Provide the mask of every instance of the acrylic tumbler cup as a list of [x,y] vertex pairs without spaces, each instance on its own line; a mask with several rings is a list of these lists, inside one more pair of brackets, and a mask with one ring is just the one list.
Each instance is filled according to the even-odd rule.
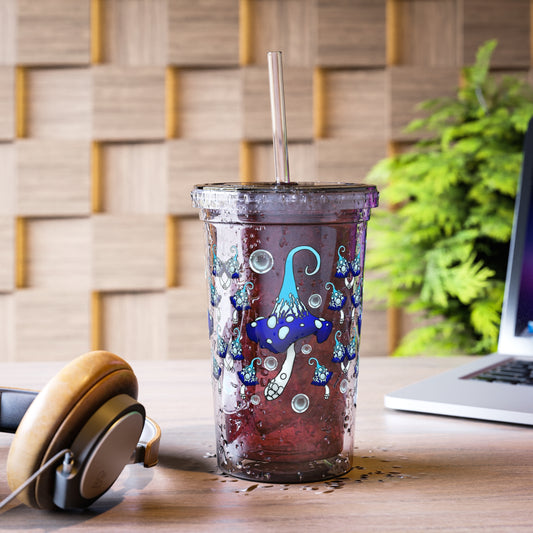
[[193,205],[200,209],[200,217],[205,223],[207,263],[209,333],[212,351],[212,373],[218,465],[223,472],[245,479],[285,483],[314,481],[341,475],[351,468],[353,450],[362,308],[363,276],[367,223],[371,209],[378,205],[378,193],[374,186],[340,183],[327,184],[303,183],[276,184],[258,183],[254,184],[213,184],[196,186],[192,193]]

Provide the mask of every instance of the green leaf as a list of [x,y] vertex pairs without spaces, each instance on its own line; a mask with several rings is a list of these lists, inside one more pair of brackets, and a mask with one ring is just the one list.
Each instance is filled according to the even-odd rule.
[[433,319],[431,323],[418,327],[403,341],[399,353],[434,350],[476,353],[493,349],[499,321],[507,256],[507,246],[511,231],[517,180],[520,172],[524,134],[533,111],[533,88],[516,77],[490,74],[490,61],[497,42],[490,40],[479,49],[475,64],[464,69],[464,82],[453,97],[431,99],[418,105],[426,116],[409,123],[408,131],[424,132],[422,138],[397,155],[386,158],[375,165],[367,179],[380,183],[382,203],[393,207],[391,211],[374,213],[369,228],[369,250],[366,261],[367,268],[374,271],[373,293],[392,304]]

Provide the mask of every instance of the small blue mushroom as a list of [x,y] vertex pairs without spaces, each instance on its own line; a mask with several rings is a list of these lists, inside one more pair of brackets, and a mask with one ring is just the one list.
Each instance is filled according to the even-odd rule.
[[356,358],[358,351],[359,345],[358,341],[359,337],[356,332],[356,334],[352,338],[349,344],[346,348],[346,355],[348,360],[350,361]]
[[231,341],[229,349],[230,354],[234,360],[243,360],[243,353],[239,328],[235,328],[233,332],[237,337]]
[[312,385],[321,386],[325,387],[325,392],[324,397],[325,399],[329,398],[329,386],[327,385],[332,376],[332,372],[328,371],[327,367],[320,364],[316,358],[313,357],[308,360],[309,365],[313,365],[313,360],[316,364],[316,368],[314,374],[313,379],[311,383]]
[[347,249],[342,244],[338,249],[338,259],[337,261],[335,277],[340,278],[346,278],[349,274],[351,269],[350,264],[346,258],[341,255],[341,249],[343,252]]
[[219,333],[218,335],[216,345],[216,352],[221,358],[225,358],[227,354],[228,344]]
[[358,355],[359,345],[359,335],[356,331],[349,344],[345,348],[345,358],[341,362],[341,366],[342,372],[346,374],[348,372],[351,361],[355,359]]
[[220,378],[222,370],[217,361],[214,355],[212,357],[212,373],[213,377],[218,383],[217,388],[220,393],[221,391],[221,385]]
[[328,309],[337,311],[342,309],[346,301],[346,298],[342,292],[336,289],[332,282],[328,282],[325,286],[326,290],[330,285],[332,289],[332,293],[330,298],[330,302],[328,306]]
[[339,362],[339,363],[343,362],[347,355],[346,352],[346,347],[339,341],[338,336],[343,334],[341,331],[337,331],[335,335],[335,346],[333,352],[332,362]]
[[217,307],[221,299],[221,297],[218,293],[215,286],[211,282],[210,287],[210,302],[213,307]]
[[251,282],[246,282],[242,288],[236,291],[234,295],[230,296],[230,300],[235,310],[233,314],[233,322],[236,323],[238,322],[238,316],[237,312],[250,309],[251,308],[250,304],[249,295],[247,291],[247,287],[253,288],[254,284]]
[[[341,255],[341,249],[343,252],[347,249],[342,244],[338,249],[338,259],[337,261],[335,277],[340,278],[344,278],[345,284],[348,288],[352,287],[355,279],[361,272],[361,267],[360,254],[358,253],[354,259],[350,261]],[[351,275],[352,276],[351,280],[346,279]]]
[[361,266],[360,253],[357,253],[356,257],[350,263],[350,268],[353,275],[353,276],[358,277],[361,272]]
[[221,373],[221,368],[218,363],[215,357],[213,355],[212,360],[212,373],[213,377],[217,380],[219,380]]
[[330,298],[330,302],[328,306],[328,309],[340,312],[340,324],[344,323],[344,314],[343,307],[346,301],[346,296],[340,291],[336,289],[333,283],[329,282],[325,285],[326,291],[330,285],[332,289],[332,293]]
[[257,357],[251,361],[249,365],[245,366],[242,370],[237,372],[237,374],[242,383],[240,390],[241,397],[244,399],[245,397],[245,386],[253,386],[259,384],[257,377],[256,371],[254,367],[255,361],[259,361],[259,364],[261,364],[261,358]]
[[231,249],[235,254],[225,262],[220,259],[216,254],[216,244],[213,248],[214,252],[212,274],[216,277],[221,277],[225,274],[232,279],[239,278],[239,270],[240,266],[238,262],[238,255],[237,246],[233,245]]
[[356,308],[360,305],[361,301],[362,290],[361,283],[358,283],[355,288],[351,296],[351,301],[355,308]]
[[314,360],[315,364],[316,362],[316,367],[313,378],[312,383],[314,385],[324,386],[328,383],[332,376],[332,372],[328,371],[327,367],[325,365],[321,365],[316,358],[313,357],[308,360],[308,364],[312,365]]
[[258,381],[256,373],[254,366],[255,361],[259,361],[259,364],[261,364],[261,358],[257,357],[252,360],[250,364],[245,367],[240,371],[237,372],[238,376],[243,384],[247,386],[257,385]]
[[213,334],[214,330],[214,320],[212,315],[210,311],[208,309],[208,328],[209,336],[211,336]]

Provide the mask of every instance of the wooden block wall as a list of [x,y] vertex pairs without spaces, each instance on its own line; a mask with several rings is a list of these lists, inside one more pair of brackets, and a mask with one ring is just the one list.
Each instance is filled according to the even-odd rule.
[[[0,359],[5,360],[66,359],[92,348],[106,348],[132,359],[208,357],[202,226],[190,204],[190,190],[195,183],[229,180],[271,180],[273,172],[266,52],[283,50],[291,174],[293,179],[363,181],[372,164],[414,138],[402,130],[414,115],[413,106],[423,98],[449,94],[458,83],[460,66],[472,62],[477,47],[488,38],[499,38],[494,64],[499,68],[529,73],[531,61],[529,0],[141,0],[0,0]],[[363,331],[363,355],[385,354],[403,330],[396,311],[386,312],[367,301]]]

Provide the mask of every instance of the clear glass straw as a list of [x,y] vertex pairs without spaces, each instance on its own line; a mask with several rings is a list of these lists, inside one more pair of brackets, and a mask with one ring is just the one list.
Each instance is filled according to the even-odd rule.
[[286,123],[283,78],[282,59],[280,51],[267,53],[268,61],[272,124],[275,175],[277,183],[290,183]]

